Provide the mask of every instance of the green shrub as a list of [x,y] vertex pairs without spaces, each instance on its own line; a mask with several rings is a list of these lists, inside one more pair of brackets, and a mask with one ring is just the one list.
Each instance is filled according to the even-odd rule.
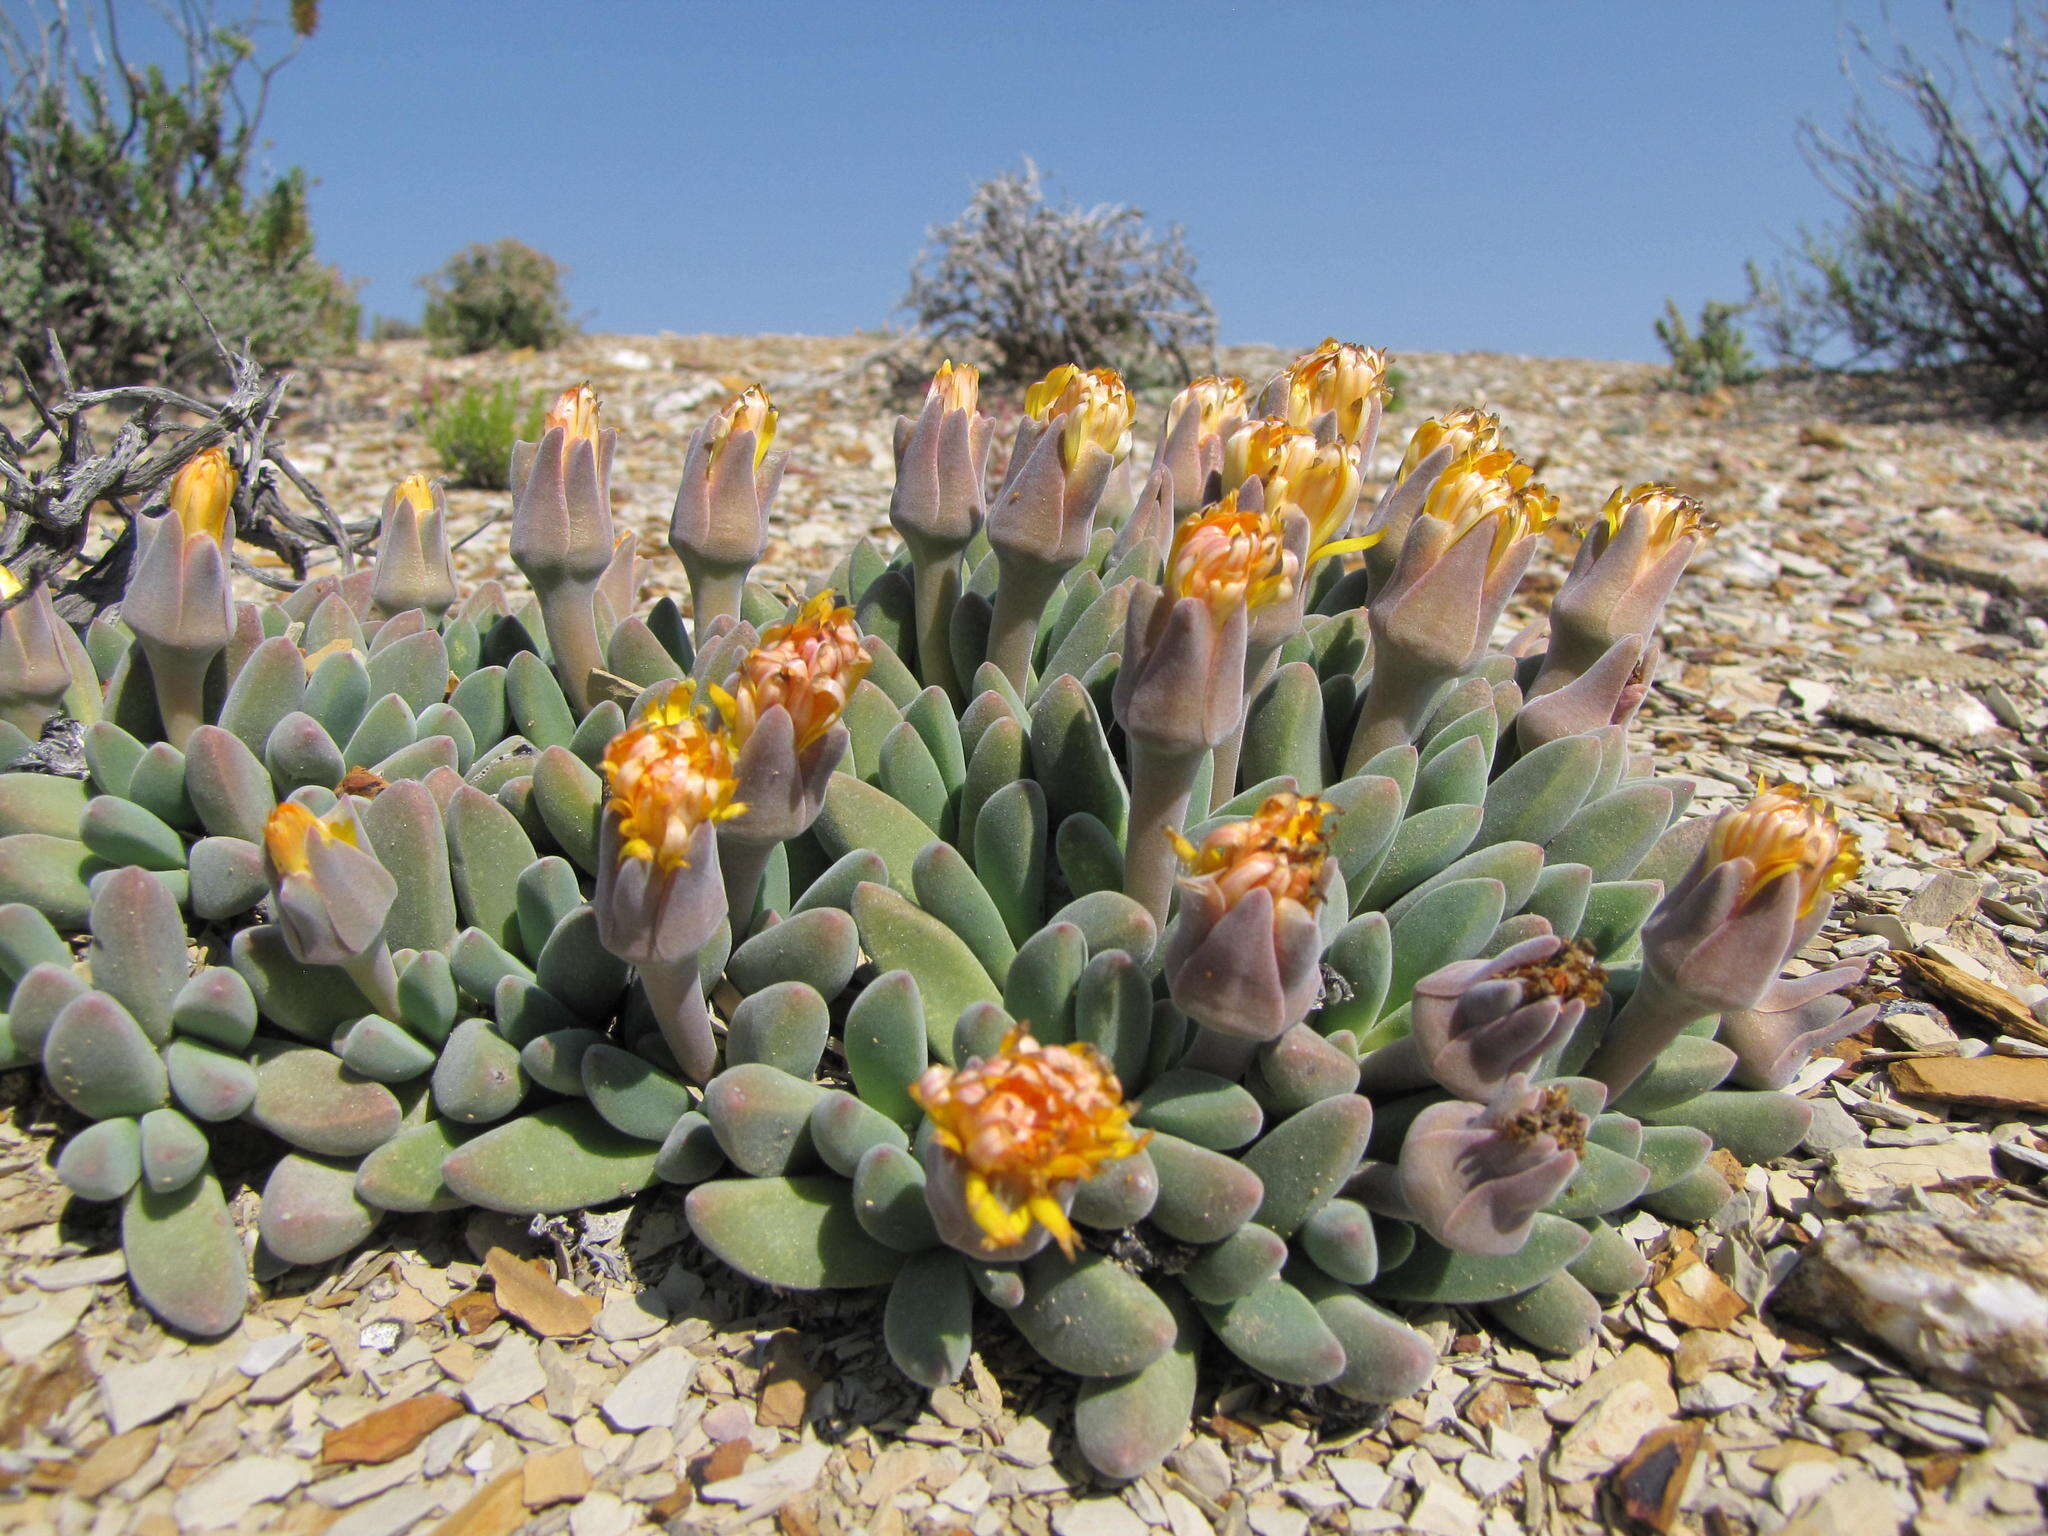
[[[258,57],[254,37],[259,17],[224,23],[196,1],[165,12],[192,67],[171,74],[123,60],[116,35],[87,8],[29,11],[31,21],[0,13],[0,46],[14,80],[0,105],[0,352],[41,382],[53,372],[45,334],[54,334],[76,380],[107,383],[136,372],[187,382],[224,371],[213,333],[267,361],[347,347],[360,320],[352,286],[315,258],[303,174],[294,168],[266,183],[255,168],[263,105],[297,42],[273,59]],[[312,30],[313,7],[301,3],[292,13],[298,38]]]
[[1760,374],[1737,320],[1746,306],[1711,300],[1702,304],[1697,333],[1689,327],[1674,300],[1667,299],[1666,315],[1655,322],[1655,331],[1671,360],[1670,385],[1694,394],[1706,394],[1720,388],[1752,382]]
[[540,437],[543,408],[537,401],[522,411],[518,384],[508,381],[494,386],[466,385],[451,394],[430,394],[423,404],[419,419],[429,443],[453,485],[488,490],[508,489],[510,452],[518,438],[535,441]]
[[428,295],[422,328],[438,352],[460,355],[500,349],[553,347],[573,331],[561,282],[567,270],[549,256],[514,239],[504,239],[494,243],[472,245],[453,255],[438,272],[420,281]]

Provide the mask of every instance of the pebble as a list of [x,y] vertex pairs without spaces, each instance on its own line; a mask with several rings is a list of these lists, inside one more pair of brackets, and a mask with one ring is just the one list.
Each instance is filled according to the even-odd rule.
[[1866,1136],[1859,1123],[1838,1101],[1828,1097],[1812,1099],[1813,1119],[1801,1144],[1809,1151],[1823,1155],[1847,1147],[1863,1146]]
[[506,1336],[494,1349],[484,1364],[462,1389],[462,1395],[472,1410],[480,1414],[492,1414],[521,1403],[545,1390],[546,1380],[534,1341],[521,1333]]
[[1059,1536],[1143,1536],[1146,1527],[1122,1500],[1115,1498],[1091,1498],[1072,1502],[1055,1511],[1052,1517],[1052,1529]]
[[697,1357],[684,1347],[672,1345],[647,1356],[636,1363],[602,1401],[599,1410],[616,1431],[632,1434],[658,1427],[672,1428],[679,1411],[682,1397],[694,1381],[698,1366]]
[[183,1356],[165,1356],[151,1361],[107,1368],[99,1375],[103,1406],[112,1434],[119,1435],[155,1420],[198,1398],[213,1375],[210,1367]]
[[669,1324],[668,1309],[657,1292],[614,1290],[608,1293],[592,1325],[598,1336],[610,1342],[645,1339],[658,1333]]
[[443,1507],[445,1501],[443,1491],[426,1485],[395,1488],[350,1510],[325,1528],[321,1536],[400,1536]]
[[1446,1482],[1436,1482],[1426,1487],[1409,1511],[1408,1526],[1424,1536],[1475,1536],[1481,1525],[1480,1510],[1475,1502]]
[[127,1272],[125,1255],[118,1249],[110,1253],[54,1262],[27,1270],[26,1277],[30,1284],[43,1291],[59,1291],[76,1287],[110,1283],[124,1278]]
[[281,1332],[252,1342],[237,1359],[237,1369],[252,1379],[258,1378],[286,1360],[301,1347],[302,1340],[298,1335],[288,1332]]
[[296,1490],[306,1478],[306,1465],[290,1458],[271,1456],[238,1457],[186,1485],[175,1498],[171,1511],[181,1532],[220,1530],[240,1526],[256,1505],[274,1501]]
[[1394,1480],[1379,1464],[1360,1458],[1338,1458],[1325,1462],[1324,1467],[1347,1497],[1356,1505],[1369,1508],[1379,1505],[1391,1488]]
[[702,1495],[705,1499],[736,1504],[750,1509],[762,1506],[777,1506],[810,1489],[817,1481],[830,1454],[830,1445],[809,1439],[800,1446],[770,1461],[754,1461],[737,1476],[703,1486]]
[[1309,1518],[1305,1512],[1282,1505],[1268,1505],[1251,1508],[1248,1515],[1248,1523],[1257,1536],[1306,1536]]

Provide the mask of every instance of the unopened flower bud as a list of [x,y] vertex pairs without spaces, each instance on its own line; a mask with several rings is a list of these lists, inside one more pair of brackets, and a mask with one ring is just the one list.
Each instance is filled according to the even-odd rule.
[[1388,396],[1386,355],[1384,351],[1328,338],[1316,348],[1296,359],[1282,377],[1285,418],[1296,426],[1320,435],[1327,431],[1346,445],[1357,445],[1377,432],[1379,416]]
[[9,574],[0,587],[0,717],[34,741],[47,721],[64,710],[65,699],[74,679],[64,640],[67,627],[55,610],[47,585],[39,579],[26,589]]
[[134,632],[150,667],[167,739],[178,744],[203,720],[204,678],[209,665],[231,639],[234,625],[228,553],[229,509],[239,479],[224,448],[210,447],[191,458],[174,476],[163,515],[137,519],[135,553],[122,603],[122,618]]
[[[1221,483],[1223,442],[1245,418],[1247,386],[1242,378],[1211,376],[1197,378],[1170,401],[1154,467],[1164,466],[1171,476],[1173,513],[1178,519],[1211,503],[1225,488]],[[1211,480],[1218,482],[1212,495]]]
[[264,829],[264,859],[272,890],[274,915],[293,954],[301,963],[346,966],[370,952],[382,939],[385,920],[398,892],[396,882],[371,850],[351,800],[344,796],[326,816],[317,815],[299,802],[287,800],[272,810]]
[[1606,651],[1623,638],[1652,639],[1671,590],[1699,545],[1715,530],[1696,501],[1665,485],[1644,484],[1614,492],[1582,542],[1571,570],[1550,605],[1548,650],[1531,691],[1534,697],[1561,687],[1593,666]]
[[411,609],[421,609],[437,621],[454,602],[457,594],[446,525],[446,504],[441,482],[416,473],[405,478],[388,494],[383,507],[371,589],[373,608],[386,618]]
[[579,713],[590,707],[590,672],[602,667],[604,656],[596,631],[594,604],[596,586],[613,557],[614,537],[610,506],[609,472],[616,443],[616,429],[600,428],[598,399],[587,383],[563,392],[549,412],[540,444],[515,444],[510,553],[538,596],[549,641],[566,692]]
[[691,438],[670,524],[669,542],[683,564],[691,582],[696,622],[700,625],[719,615],[738,616],[746,575],[765,550],[769,514],[783,471],[785,455],[771,453],[779,415],[765,391],[756,384],[725,404]]

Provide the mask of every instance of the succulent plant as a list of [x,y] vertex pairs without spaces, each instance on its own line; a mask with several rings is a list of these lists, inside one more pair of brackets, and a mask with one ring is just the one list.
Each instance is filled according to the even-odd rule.
[[[1167,1454],[1188,1421],[1205,1336],[1268,1379],[1383,1402],[1416,1390],[1434,1361],[1403,1304],[1472,1304],[1539,1348],[1573,1349],[1646,1267],[1615,1227],[1632,1207],[1703,1220],[1730,1197],[1708,1152],[1771,1158],[1801,1138],[1809,1110],[1781,1090],[1813,1051],[1862,1022],[1839,995],[1854,967],[1779,981],[1856,862],[1823,808],[1787,789],[1686,822],[1686,781],[1643,775],[1626,738],[1655,661],[1657,613],[1705,524],[1694,504],[1656,485],[1618,493],[1581,552],[1552,621],[1494,649],[1495,628],[1558,505],[1475,411],[1425,422],[1379,503],[1356,515],[1383,398],[1384,356],[1329,341],[1262,388],[1200,379],[1174,400],[1146,487],[1127,489],[1132,399],[1115,375],[1063,367],[1031,391],[1003,485],[985,484],[991,432],[972,369],[942,368],[918,417],[898,422],[895,554],[861,541],[816,592],[778,595],[748,580],[781,469],[767,397],[749,390],[698,429],[670,531],[696,602],[628,613],[638,577],[605,492],[614,441],[587,389],[566,392],[540,442],[515,451],[512,549],[533,593],[454,588],[438,487],[409,480],[387,501],[376,562],[255,605],[216,591],[232,465],[173,492],[121,610],[74,636],[36,587],[6,600],[0,772],[0,1065],[37,1065],[84,1120],[58,1167],[80,1198],[119,1201],[132,1283],[164,1320],[203,1335],[233,1326],[251,1282],[208,1150],[208,1127],[243,1120],[284,1144],[262,1195],[259,1241],[286,1264],[333,1260],[394,1211],[564,1212],[677,1185],[704,1248],[767,1286],[883,1290],[887,1348],[910,1379],[934,1387],[965,1369],[978,1293],[1052,1364],[1076,1376],[1079,1443],[1105,1476],[1131,1477]],[[25,771],[34,734],[63,716],[82,722],[86,778]]]

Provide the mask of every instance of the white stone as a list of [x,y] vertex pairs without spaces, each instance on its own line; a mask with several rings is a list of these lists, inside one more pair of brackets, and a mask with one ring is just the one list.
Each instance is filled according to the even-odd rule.
[[939,1502],[971,1518],[979,1513],[990,1499],[992,1491],[989,1481],[981,1472],[970,1468],[937,1495]]
[[1727,1371],[1710,1371],[1697,1382],[1682,1388],[1679,1394],[1680,1405],[1687,1412],[1718,1413],[1751,1401],[1761,1395],[1761,1389],[1745,1382]]
[[299,1336],[290,1332],[281,1332],[256,1340],[248,1345],[237,1359],[236,1368],[251,1379],[258,1378],[286,1360],[301,1346],[302,1340]]
[[587,1494],[572,1507],[568,1526],[573,1536],[622,1536],[639,1520],[636,1511],[615,1494],[601,1491],[594,1491]]
[[1381,1466],[1368,1460],[1357,1458],[1341,1458],[1328,1461],[1323,1466],[1344,1493],[1358,1506],[1369,1508],[1378,1506],[1392,1486],[1393,1480]]
[[544,1391],[546,1381],[534,1341],[523,1334],[512,1334],[499,1343],[476,1374],[463,1389],[464,1398],[475,1412],[485,1414],[501,1411]]
[[1213,1502],[1218,1502],[1232,1485],[1232,1470],[1229,1458],[1218,1442],[1210,1438],[1198,1436],[1188,1441],[1176,1450],[1169,1459],[1169,1465],[1195,1489]]
[[1481,1524],[1481,1513],[1477,1504],[1447,1482],[1435,1482],[1426,1487],[1409,1512],[1409,1527],[1425,1536],[1476,1536]]
[[325,1529],[321,1536],[401,1536],[444,1505],[443,1492],[427,1485],[395,1488],[350,1510]]
[[657,1292],[614,1290],[609,1292],[594,1322],[594,1330],[599,1337],[611,1342],[642,1339],[659,1332],[668,1325],[668,1310]]
[[1282,1506],[1264,1506],[1251,1509],[1248,1516],[1249,1526],[1259,1536],[1306,1536],[1309,1516],[1301,1510]]
[[1489,1499],[1516,1481],[1520,1474],[1520,1468],[1512,1462],[1474,1452],[1460,1458],[1456,1467],[1459,1478],[1472,1493],[1481,1500]]
[[284,1457],[247,1456],[234,1458],[180,1490],[173,1504],[173,1516],[181,1531],[208,1531],[239,1526],[254,1506],[281,1498],[299,1487],[307,1475],[304,1463]]
[[602,1401],[601,1413],[616,1431],[631,1433],[674,1426],[683,1395],[694,1382],[698,1364],[697,1357],[680,1345],[663,1348],[637,1362]]
[[814,1486],[830,1454],[830,1446],[810,1439],[795,1449],[772,1461],[756,1462],[735,1477],[703,1486],[702,1495],[706,1500],[734,1503],[750,1508],[777,1507]]
[[139,1364],[108,1367],[100,1376],[103,1406],[112,1432],[118,1435],[153,1421],[197,1398],[210,1380],[211,1368],[198,1366],[187,1356],[167,1356]]
[[1053,1512],[1052,1527],[1057,1536],[1143,1536],[1147,1528],[1121,1499],[1100,1497],[1070,1502]]
[[1160,1496],[1171,1536],[1213,1536],[1213,1526],[1197,1505],[1178,1489],[1168,1489]]
[[31,1309],[0,1324],[0,1349],[13,1362],[26,1362],[74,1332],[79,1321],[94,1299],[92,1288],[82,1286],[65,1290],[48,1298],[36,1298]]
[[424,1474],[430,1478],[440,1476],[450,1468],[479,1428],[481,1421],[474,1416],[464,1415],[433,1430],[422,1443]]
[[110,1253],[59,1261],[29,1270],[25,1276],[30,1284],[42,1291],[56,1291],[117,1281],[127,1274],[125,1255],[119,1250]]

